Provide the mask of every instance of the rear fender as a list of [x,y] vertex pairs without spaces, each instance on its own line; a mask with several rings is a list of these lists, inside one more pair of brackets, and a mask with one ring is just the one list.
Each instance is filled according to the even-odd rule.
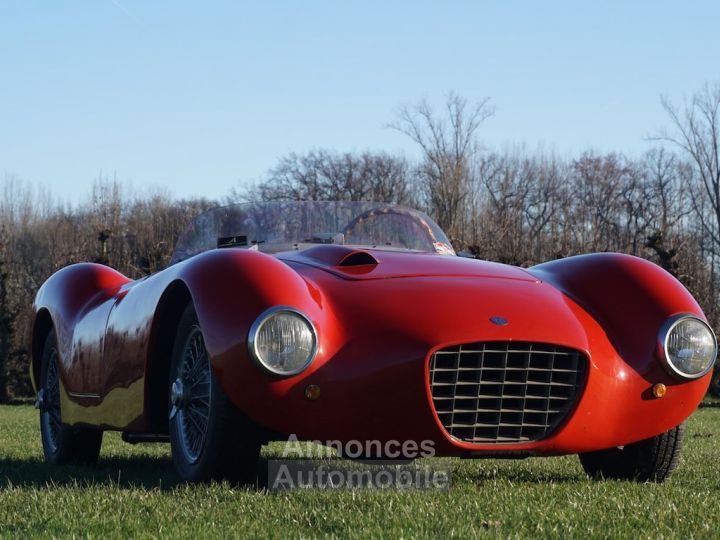
[[49,332],[54,328],[57,336],[61,377],[65,377],[71,357],[73,333],[76,323],[87,310],[116,294],[120,287],[129,282],[129,278],[106,266],[92,263],[82,263],[66,267],[53,274],[42,286],[37,293],[33,306],[33,324],[30,348],[32,352],[31,370],[36,388],[39,383],[39,373],[44,343]]

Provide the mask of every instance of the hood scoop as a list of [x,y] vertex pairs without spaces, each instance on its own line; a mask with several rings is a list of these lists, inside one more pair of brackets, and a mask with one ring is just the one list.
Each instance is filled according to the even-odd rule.
[[356,250],[348,254],[336,265],[340,267],[348,267],[368,265],[378,265],[378,260],[373,255],[368,252]]
[[334,245],[332,246],[320,246],[307,249],[299,253],[300,257],[309,259],[324,266],[345,268],[358,266],[377,265],[379,262],[370,252],[345,246]]
[[362,280],[427,277],[454,278],[511,279],[530,282],[540,282],[537,278],[523,269],[490,262],[437,254],[403,251],[360,249],[342,245],[318,245],[299,251],[291,251],[278,254],[278,259],[291,263],[298,263],[316,267],[344,279]]

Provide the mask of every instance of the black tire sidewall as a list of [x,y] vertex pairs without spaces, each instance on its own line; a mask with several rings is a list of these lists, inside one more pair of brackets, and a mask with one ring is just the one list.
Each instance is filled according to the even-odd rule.
[[586,473],[591,477],[597,479],[609,479],[632,480],[643,482],[663,482],[670,476],[678,464],[683,441],[684,423],[654,437],[629,444],[621,448],[613,448],[579,455],[581,463]]
[[[57,436],[57,448],[53,449],[49,440],[49,435],[43,419],[44,412],[40,410],[40,422],[41,438],[44,456],[46,462],[52,465],[56,465],[67,461],[69,452],[68,435],[68,429],[64,424]],[[47,395],[47,380],[50,362],[53,352],[57,352],[57,343],[55,331],[51,330],[47,337],[44,345],[41,363],[40,383],[40,387]]]

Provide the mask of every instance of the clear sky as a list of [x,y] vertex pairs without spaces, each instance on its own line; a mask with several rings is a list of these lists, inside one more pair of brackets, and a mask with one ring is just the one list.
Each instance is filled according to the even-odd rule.
[[415,157],[416,149],[404,136],[386,127],[399,106],[425,98],[438,104],[449,90],[471,99],[489,96],[498,111],[482,128],[481,137],[491,149],[524,142],[531,148],[541,145],[566,156],[588,148],[639,153],[649,146],[645,139],[667,123],[658,99],[661,93],[678,102],[708,82],[720,80],[720,1],[420,1],[224,1],[202,2],[131,0],[0,0],[0,174],[47,185],[61,197],[78,200],[101,171],[140,188],[147,185],[167,186],[175,196],[224,196],[231,187],[262,177],[282,155],[321,147],[342,151],[383,150]]

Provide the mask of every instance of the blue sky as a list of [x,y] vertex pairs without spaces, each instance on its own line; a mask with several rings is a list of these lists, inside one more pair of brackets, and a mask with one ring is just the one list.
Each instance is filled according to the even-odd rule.
[[490,97],[498,112],[482,126],[481,137],[490,149],[523,143],[570,155],[589,148],[639,153],[650,145],[644,139],[668,123],[658,100],[661,93],[678,102],[708,82],[720,80],[720,1],[606,1],[344,2],[334,1],[197,2],[133,0],[0,0],[0,175],[46,185],[63,198],[80,199],[101,171],[140,188],[151,185],[166,187],[177,197],[196,195],[220,198],[232,187],[261,177],[285,154],[323,147],[340,151],[384,150],[416,157],[416,148],[402,135],[386,127],[400,106],[424,98],[438,104],[450,90],[470,99]]

